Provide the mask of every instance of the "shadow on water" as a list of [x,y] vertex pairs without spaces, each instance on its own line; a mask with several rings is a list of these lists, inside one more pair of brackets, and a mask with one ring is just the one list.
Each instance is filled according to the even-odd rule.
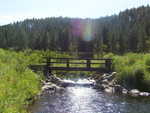
[[[105,93],[99,90],[95,89],[91,86],[87,87],[81,86],[76,85],[78,86],[68,87],[65,90],[65,91],[53,94],[46,94],[42,96],[39,100],[37,100],[31,108],[31,112],[34,113],[149,113],[150,109],[150,99],[148,98],[134,98],[118,95],[116,95]],[[76,81],[77,84],[88,83],[88,81],[84,79],[85,80],[80,80]]]

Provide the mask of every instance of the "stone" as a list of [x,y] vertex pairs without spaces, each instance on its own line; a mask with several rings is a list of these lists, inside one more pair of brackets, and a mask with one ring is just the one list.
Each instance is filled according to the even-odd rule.
[[42,91],[49,90],[53,90],[54,92],[56,88],[52,85],[45,85],[42,87]]
[[102,75],[102,78],[104,78],[110,75],[106,73]]
[[116,79],[115,77],[114,79],[113,79],[109,82],[109,86],[113,86],[116,85],[117,80]]
[[109,81],[106,79],[105,79],[101,81],[101,84],[109,84]]
[[100,85],[100,88],[103,90],[109,87],[109,86],[105,84],[101,84],[103,85]]
[[114,85],[114,91],[112,92],[117,93],[121,94],[123,89],[124,88],[120,85]]
[[108,93],[113,93],[113,89],[114,88],[110,87],[103,90]]
[[122,90],[122,94],[128,94],[128,90],[124,88]]
[[117,73],[118,72],[112,72],[112,74],[111,75],[115,77]]
[[108,81],[112,81],[114,78],[114,76],[110,75],[111,76],[107,76],[103,79],[107,79]]
[[54,75],[50,75],[52,76],[49,76],[48,81],[54,83],[58,85],[62,83],[62,80]]
[[150,96],[150,93],[146,92],[140,92],[140,94],[138,95],[143,96]]
[[111,73],[113,74],[104,74],[101,79],[103,80],[106,79],[109,81],[111,81],[115,78],[116,72]]
[[43,85],[52,85],[52,83],[51,82],[47,82]]
[[140,92],[138,89],[133,89],[129,91],[129,94],[132,96],[139,96]]

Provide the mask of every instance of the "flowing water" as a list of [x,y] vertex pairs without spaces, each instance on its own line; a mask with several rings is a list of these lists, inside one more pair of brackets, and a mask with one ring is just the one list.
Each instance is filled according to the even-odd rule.
[[[82,87],[81,85],[79,86],[67,87],[65,90],[58,93],[50,94],[46,94],[44,95],[38,100],[34,103],[30,110],[33,113],[150,113],[150,99],[148,98],[126,97],[128,96],[115,95],[106,93],[105,93],[90,86],[88,87]],[[80,84],[81,82],[83,80],[80,80]]]

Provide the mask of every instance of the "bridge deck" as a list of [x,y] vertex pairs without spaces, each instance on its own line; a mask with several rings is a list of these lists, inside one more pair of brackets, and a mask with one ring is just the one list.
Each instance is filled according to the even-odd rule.
[[[96,71],[107,72],[107,69],[102,67],[100,68],[93,68],[79,67],[68,67],[70,68],[66,67],[47,67],[47,69],[52,70],[57,70],[70,71]],[[43,70],[45,66],[46,65],[31,65],[30,68],[34,70]]]

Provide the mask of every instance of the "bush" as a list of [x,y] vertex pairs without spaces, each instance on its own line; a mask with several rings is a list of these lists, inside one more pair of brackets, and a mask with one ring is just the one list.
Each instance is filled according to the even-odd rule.
[[25,105],[29,104],[28,98],[29,99],[30,99],[34,97],[40,90],[40,84],[39,79],[40,81],[40,77],[38,76],[29,69],[28,70],[27,64],[28,66],[28,56],[25,56],[24,53],[20,52],[19,53],[11,51],[5,50],[0,49],[0,113],[25,113],[27,112],[25,107],[26,107]]
[[121,84],[125,87],[130,89],[135,88],[136,88],[142,91],[148,91],[150,90],[149,86],[150,86],[148,81],[150,81],[150,76],[149,69],[146,67],[150,65],[150,59],[149,54],[141,54],[129,53],[123,56],[117,56],[113,57],[113,64],[114,70],[118,72],[118,74],[117,78],[120,83]]

